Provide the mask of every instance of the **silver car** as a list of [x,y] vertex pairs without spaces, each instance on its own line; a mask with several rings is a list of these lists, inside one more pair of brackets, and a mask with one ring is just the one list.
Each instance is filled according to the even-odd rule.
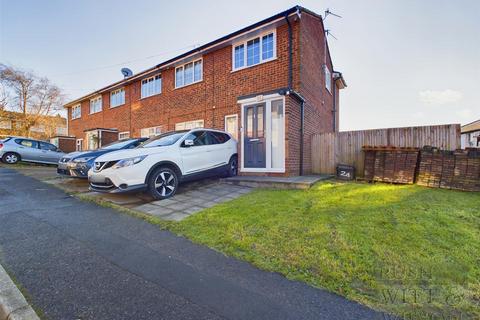
[[43,141],[20,137],[9,137],[0,143],[0,159],[5,163],[10,164],[14,164],[20,161],[43,163],[50,164],[57,164],[59,160],[65,154],[53,144]]

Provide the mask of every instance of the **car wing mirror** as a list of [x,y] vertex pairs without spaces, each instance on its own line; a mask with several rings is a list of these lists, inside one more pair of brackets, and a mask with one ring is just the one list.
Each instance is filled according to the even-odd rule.
[[186,139],[184,142],[184,146],[186,147],[190,147],[194,145],[194,141],[190,139]]

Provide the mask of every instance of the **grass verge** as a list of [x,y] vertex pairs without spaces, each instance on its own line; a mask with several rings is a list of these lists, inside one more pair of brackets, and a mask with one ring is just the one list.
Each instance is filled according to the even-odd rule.
[[263,269],[281,273],[291,279],[303,281],[315,286],[324,288],[377,309],[393,313],[411,319],[451,318],[480,319],[480,194],[410,186],[352,183],[319,183],[309,190],[258,190],[230,202],[218,205],[179,222],[167,225],[171,231],[235,257],[248,261]]

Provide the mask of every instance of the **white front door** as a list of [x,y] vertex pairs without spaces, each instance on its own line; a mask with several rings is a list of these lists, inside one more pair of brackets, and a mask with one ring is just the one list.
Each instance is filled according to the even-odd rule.
[[241,167],[241,172],[285,172],[285,100],[283,96],[277,94],[258,98],[248,99],[238,102],[242,103],[241,140],[240,138],[242,152]]

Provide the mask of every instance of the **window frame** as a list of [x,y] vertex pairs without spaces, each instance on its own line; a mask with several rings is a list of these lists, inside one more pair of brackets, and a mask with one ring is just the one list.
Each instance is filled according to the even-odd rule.
[[[145,99],[153,96],[158,95],[162,93],[163,80],[162,75],[160,72],[149,77],[140,80],[140,99]],[[149,95],[145,95],[144,97],[142,87],[145,81],[147,84],[149,80],[152,79],[154,83],[157,76],[159,80],[160,78],[160,91]]]
[[[200,58],[192,60],[182,64],[175,67],[174,75],[174,89],[178,89],[192,85],[203,81],[203,74],[204,70],[203,65],[203,57],[200,57]],[[189,64],[192,64],[193,79],[193,83],[185,84],[185,66]],[[201,68],[200,79],[195,81],[195,62],[197,62],[200,61],[201,63]],[[182,84],[183,85],[177,86],[177,71],[178,69],[182,69]]]
[[[103,108],[103,97],[100,95],[90,99],[90,115],[95,114],[101,112],[102,112]],[[101,110],[92,112],[92,101],[96,101],[94,100],[100,100],[100,109]]]
[[[327,64],[324,64],[324,73],[325,83],[325,87],[330,94],[332,94],[332,74]],[[328,75],[327,77],[327,73],[328,71]]]
[[[73,120],[81,118],[81,104],[77,104],[73,106],[72,107],[71,116],[71,120]],[[74,110],[77,109],[79,110],[78,115],[79,116],[75,115],[74,117]]]
[[[232,44],[232,62],[231,64],[232,68],[232,72],[233,72],[257,66],[263,63],[266,63],[277,59],[277,36],[276,29],[271,29],[261,33],[252,37],[236,42]],[[250,41],[257,39],[257,37],[260,41],[259,62],[251,65],[247,65],[247,50],[248,52],[247,43]],[[263,37],[268,35],[273,33],[273,55],[271,58],[263,59]],[[243,66],[235,68],[235,51],[236,47],[240,46],[243,45]]]
[[[126,98],[125,87],[122,87],[115,90],[110,91],[110,108],[113,108],[121,106],[125,104],[126,102]],[[114,94],[119,93],[119,92],[123,92],[123,102],[119,104],[113,105],[112,102],[112,98]]]
[[[130,139],[130,131],[122,131],[124,132],[119,132],[118,135],[118,140],[123,140]],[[122,138],[121,135],[127,135],[127,136]]]
[[[1,120],[0,121],[0,129],[11,130],[12,128],[12,120],[7,119],[3,119]],[[3,122],[6,125],[2,125]]]
[[[197,119],[193,120],[187,121],[175,123],[175,130],[177,131],[184,130],[191,130],[196,129],[205,128],[205,120],[203,119]],[[200,127],[196,127],[188,129],[186,127],[186,125],[190,123],[195,123],[193,122],[198,122],[196,123],[202,122],[202,126]],[[180,128],[179,125],[183,125],[183,128]]]
[[[239,127],[238,118],[238,114],[229,114],[231,115],[226,115],[224,118],[224,131],[230,134],[234,139],[238,141],[238,135]],[[229,118],[235,118],[236,120],[236,130],[237,132],[233,135],[227,131],[227,119]]]
[[[163,126],[161,125],[157,125],[159,126],[155,126],[143,128],[140,129],[140,137],[145,138],[149,138],[157,136],[162,134],[163,130]],[[141,132],[145,130],[147,130],[149,131],[149,135],[145,135]],[[153,129],[154,133],[153,135],[150,135],[150,130]],[[159,129],[160,132],[157,133],[157,129]]]
[[[80,139],[76,139],[76,145],[75,143],[76,151],[83,151],[83,138],[78,138]],[[77,147],[81,146],[80,147],[80,148]]]

